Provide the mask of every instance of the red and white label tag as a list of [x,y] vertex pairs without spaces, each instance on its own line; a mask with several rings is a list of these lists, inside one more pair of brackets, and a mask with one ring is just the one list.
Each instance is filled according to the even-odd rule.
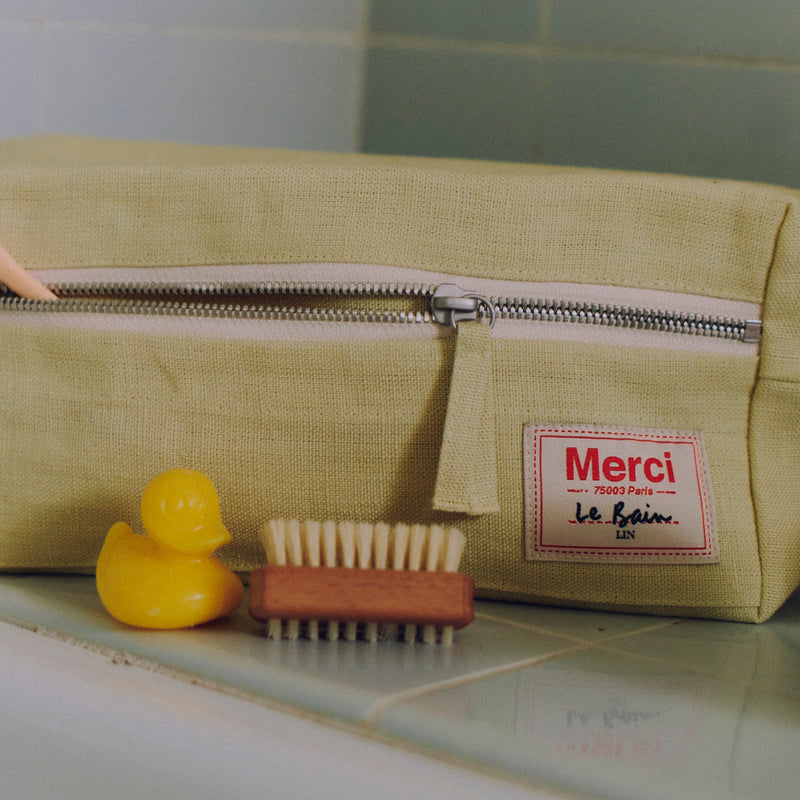
[[532,424],[525,427],[526,549],[528,560],[661,563],[715,563],[719,561],[717,538],[705,451],[699,433],[654,430]]

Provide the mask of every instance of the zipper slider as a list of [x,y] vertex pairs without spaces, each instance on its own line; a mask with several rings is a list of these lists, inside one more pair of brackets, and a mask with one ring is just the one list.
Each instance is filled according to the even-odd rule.
[[454,327],[461,321],[472,321],[485,318],[489,320],[490,326],[494,326],[496,318],[496,311],[492,302],[485,297],[452,284],[441,284],[436,289],[431,297],[431,314],[436,322]]

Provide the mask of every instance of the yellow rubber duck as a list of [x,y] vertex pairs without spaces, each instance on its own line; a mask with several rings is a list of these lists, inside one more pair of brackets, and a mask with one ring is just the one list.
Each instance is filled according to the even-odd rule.
[[240,579],[212,554],[219,547],[232,539],[221,519],[217,492],[210,479],[198,471],[187,469],[173,469],[159,475],[148,484],[141,499],[141,518],[147,535],[136,535],[127,523],[117,522],[108,532],[96,567],[96,582],[101,601],[110,614],[123,623],[140,628],[173,629],[198,625],[228,614],[240,605],[244,597],[244,588]]

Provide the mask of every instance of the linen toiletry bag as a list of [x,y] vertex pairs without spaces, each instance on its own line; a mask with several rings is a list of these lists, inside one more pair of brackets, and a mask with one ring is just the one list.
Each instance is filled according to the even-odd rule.
[[800,227],[796,197],[790,190],[736,182],[588,170],[455,161],[238,149],[45,137],[0,143],[0,245],[60,296],[57,302],[0,299],[0,567],[6,570],[92,572],[105,534],[116,520],[137,521],[141,489],[158,472],[180,465],[202,470],[215,481],[233,541],[221,555],[242,573],[264,562],[258,532],[269,517],[455,524],[468,536],[463,566],[482,597],[757,622],[770,616],[800,583]]

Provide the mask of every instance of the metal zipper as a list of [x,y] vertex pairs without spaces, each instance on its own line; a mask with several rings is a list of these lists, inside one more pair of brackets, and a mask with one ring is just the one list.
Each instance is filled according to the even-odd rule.
[[[277,282],[221,282],[183,283],[112,282],[87,284],[81,282],[48,284],[59,298],[53,302],[31,300],[5,294],[0,300],[0,311],[9,310],[60,313],[86,313],[259,320],[412,323],[432,321],[428,306],[436,287],[424,284],[364,283]],[[411,303],[411,308],[378,308],[337,305],[314,304],[314,298],[322,300],[347,300],[356,301],[385,298]],[[286,302],[271,305],[270,299],[281,298]]]
[[744,319],[599,303],[589,303],[577,301],[499,297],[483,297],[451,285],[440,285],[433,294],[431,304],[434,315],[438,321],[455,325],[458,321],[487,316],[492,323],[499,319],[596,325],[615,328],[695,335],[719,339],[736,340],[746,343],[759,343],[763,326],[760,320]]
[[[338,282],[296,282],[276,281],[236,283],[221,282],[181,283],[116,282],[98,283],[70,282],[49,284],[59,299],[54,302],[22,299],[5,290],[0,294],[0,311],[19,311],[170,316],[175,317],[304,321],[413,323],[434,322],[454,327],[461,321],[485,319],[493,325],[499,320],[584,324],[615,328],[683,334],[753,343],[761,341],[762,321],[642,307],[579,301],[486,296],[449,284]],[[410,308],[383,308],[362,307],[364,302],[382,298],[412,304]],[[336,301],[336,305],[314,304],[315,300]],[[360,301],[349,306],[340,304],[341,300]],[[280,298],[283,302],[270,305],[270,298]]]

